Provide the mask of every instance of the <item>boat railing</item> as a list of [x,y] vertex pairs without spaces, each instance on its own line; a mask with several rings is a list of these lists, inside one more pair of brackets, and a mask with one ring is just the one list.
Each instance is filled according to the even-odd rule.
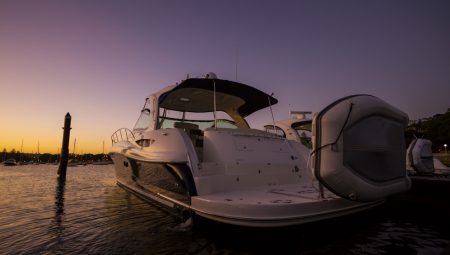
[[134,134],[133,133],[130,129],[126,128],[120,128],[111,135],[111,140],[113,145],[114,144],[118,142],[125,141],[135,140]]

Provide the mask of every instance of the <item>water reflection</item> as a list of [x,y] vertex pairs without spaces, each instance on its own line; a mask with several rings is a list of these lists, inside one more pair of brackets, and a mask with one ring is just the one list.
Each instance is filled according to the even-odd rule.
[[63,216],[64,212],[64,197],[65,185],[65,181],[63,181],[59,179],[57,179],[56,183],[57,183],[56,187],[55,196],[55,218],[56,222],[61,222],[61,217]]
[[[177,218],[125,191],[116,185],[113,166],[81,166],[76,169],[68,169],[66,183],[58,182],[55,175],[56,167],[43,165],[0,168],[0,253],[9,254],[230,254],[301,254],[367,254],[396,253],[407,254],[448,252],[450,235],[449,207],[442,206],[442,201],[420,200],[419,206],[417,199],[403,204],[396,201],[370,211],[337,219],[295,227],[274,229],[259,229],[235,227],[203,220],[195,222],[194,229],[185,228]],[[420,206],[423,201],[432,201],[424,206]]]
[[60,238],[63,231],[63,227],[64,209],[64,199],[65,185],[65,181],[62,180],[58,178],[56,182],[55,198],[54,207],[55,217],[54,222],[55,226],[53,229],[56,234],[58,239]]

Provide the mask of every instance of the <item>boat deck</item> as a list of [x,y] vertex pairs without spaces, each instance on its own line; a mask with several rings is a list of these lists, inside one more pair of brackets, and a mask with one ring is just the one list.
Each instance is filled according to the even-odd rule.
[[317,188],[290,184],[286,185],[267,186],[246,190],[205,195],[193,197],[191,207],[196,213],[207,218],[229,223],[242,225],[257,226],[278,226],[289,225],[295,222],[301,223],[334,217],[358,211],[375,205],[380,203],[380,201],[369,203],[360,203],[337,197],[326,191],[322,198],[320,192]]

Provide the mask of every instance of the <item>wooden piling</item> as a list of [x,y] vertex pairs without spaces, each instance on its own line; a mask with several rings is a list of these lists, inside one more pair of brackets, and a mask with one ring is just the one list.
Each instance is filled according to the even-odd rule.
[[66,177],[66,172],[68,163],[69,151],[69,142],[71,126],[71,117],[70,113],[65,114],[64,128],[63,126],[64,131],[62,143],[60,162],[60,164],[58,170],[58,176],[59,180],[64,181],[65,181]]

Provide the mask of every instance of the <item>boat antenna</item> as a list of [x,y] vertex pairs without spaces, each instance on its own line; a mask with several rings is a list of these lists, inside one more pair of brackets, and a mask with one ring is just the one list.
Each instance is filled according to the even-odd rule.
[[275,94],[273,93],[272,92],[270,96],[268,96],[268,100],[269,106],[271,113],[273,123],[273,127],[275,133],[276,132],[275,123],[275,121],[272,108],[271,101],[271,97]]
[[215,80],[213,80],[213,84],[214,90],[213,89],[214,99],[214,113],[213,111],[214,117],[214,125],[215,129],[217,129],[217,125],[216,110],[216,87]]
[[291,104],[288,104],[289,108],[289,111],[288,118],[291,118],[291,113],[292,111]]
[[239,50],[237,46],[236,47],[236,55],[235,70],[235,80],[237,83],[238,79],[238,64]]

